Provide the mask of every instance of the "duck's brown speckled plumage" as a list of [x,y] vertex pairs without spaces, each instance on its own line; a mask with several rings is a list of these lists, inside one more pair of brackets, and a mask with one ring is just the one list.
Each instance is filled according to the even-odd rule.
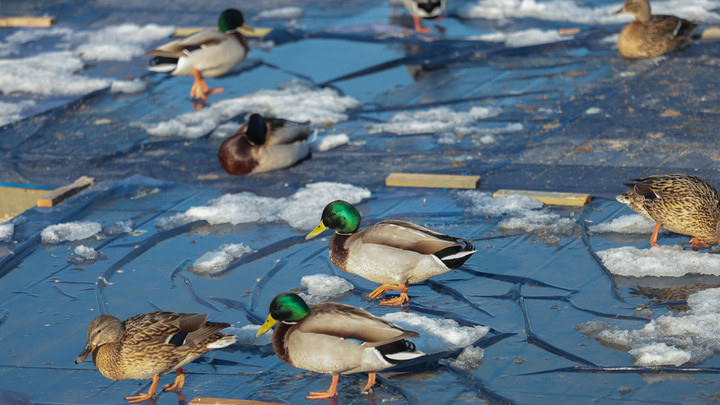
[[100,372],[106,377],[113,380],[138,379],[154,379],[154,385],[159,376],[179,369],[214,348],[227,346],[235,341],[235,336],[223,334],[220,330],[229,327],[229,323],[209,322],[206,314],[163,312],[152,312],[134,316],[122,322],[111,315],[100,315],[89,324],[86,348],[76,360],[76,364],[82,361],[92,352],[93,361]]
[[667,54],[687,46],[690,41],[697,24],[671,15],[651,15],[650,6],[647,0],[626,0],[623,9],[618,11],[633,14],[636,18],[621,31],[618,41],[618,48],[621,55],[627,58],[648,58]]
[[680,174],[650,176],[646,178],[629,180],[633,183],[625,183],[630,189],[624,194],[618,195],[617,199],[645,217],[661,225],[670,231],[681,234],[688,235],[710,244],[719,244],[718,237],[720,217],[720,197],[712,185],[695,176]]

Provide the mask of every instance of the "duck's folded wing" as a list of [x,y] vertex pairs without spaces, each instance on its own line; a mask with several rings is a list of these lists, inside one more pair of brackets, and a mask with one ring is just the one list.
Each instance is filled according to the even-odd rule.
[[311,315],[297,326],[298,330],[305,333],[314,333],[334,336],[345,339],[351,339],[365,342],[366,346],[371,347],[378,346],[406,338],[417,337],[417,333],[404,330],[389,322],[374,316],[363,310],[347,305],[335,303],[324,303],[313,306]]
[[376,224],[356,234],[359,239],[364,243],[370,243],[383,245],[400,249],[412,251],[422,254],[432,254],[451,247],[456,246],[470,245],[470,243],[461,239],[439,233],[415,224],[403,221],[387,220]]
[[147,52],[147,54],[163,57],[172,57],[177,58],[183,56],[186,50],[196,48],[218,44],[228,38],[227,35],[217,30],[203,30],[189,37],[169,42],[157,48]]

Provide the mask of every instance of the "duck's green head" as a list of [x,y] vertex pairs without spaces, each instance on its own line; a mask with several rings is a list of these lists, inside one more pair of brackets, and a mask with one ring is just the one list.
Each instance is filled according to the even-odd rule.
[[333,229],[337,232],[347,234],[357,232],[361,220],[361,216],[357,209],[351,204],[342,200],[337,200],[328,204],[323,211],[321,220],[317,227],[305,237],[309,240],[328,229]]
[[245,134],[246,138],[254,145],[262,145],[265,143],[267,134],[267,126],[263,118],[260,114],[254,113],[249,116],[247,127]]
[[295,323],[301,321],[310,313],[310,309],[301,297],[293,293],[282,293],[274,298],[270,305],[270,310],[266,320],[256,334],[257,337],[267,332],[279,321],[289,323]]
[[221,32],[227,32],[235,30],[242,27],[250,31],[252,31],[251,27],[245,23],[243,13],[235,9],[225,9],[221,14],[218,20],[218,27]]

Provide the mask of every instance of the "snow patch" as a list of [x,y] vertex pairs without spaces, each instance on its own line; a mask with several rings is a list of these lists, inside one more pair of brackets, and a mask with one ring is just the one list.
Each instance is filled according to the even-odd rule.
[[73,241],[85,239],[93,236],[99,233],[102,228],[100,224],[95,222],[72,222],[70,223],[63,223],[49,226],[42,230],[41,235],[42,244],[43,243],[53,244],[65,241]]
[[218,273],[224,270],[234,261],[246,254],[252,252],[251,248],[242,244],[224,244],[214,251],[205,253],[195,261],[191,270],[194,273],[204,277],[208,277]]
[[417,349],[427,354],[456,350],[473,344],[489,332],[489,327],[483,326],[465,327],[459,325],[456,321],[449,319],[430,318],[412,313],[398,312],[383,315],[382,318],[395,324],[405,329],[419,333],[420,337],[410,339],[416,344]]
[[319,222],[322,211],[329,202],[339,199],[343,199],[351,203],[357,203],[366,198],[370,198],[370,190],[347,184],[328,182],[318,182],[307,185],[289,197],[275,198],[258,196],[252,193],[246,192],[235,194],[227,194],[209,201],[205,206],[192,207],[184,213],[177,214],[171,217],[159,219],[156,224],[159,230],[167,229],[197,220],[204,220],[213,225],[224,223],[235,225],[242,223],[286,221],[291,227],[302,230],[311,230]]
[[641,277],[645,276],[668,277],[679,277],[689,273],[696,274],[703,274],[720,275],[720,255],[697,251],[685,250],[680,246],[661,246],[648,249],[640,249],[630,246],[626,246],[596,252],[610,272],[616,275]]

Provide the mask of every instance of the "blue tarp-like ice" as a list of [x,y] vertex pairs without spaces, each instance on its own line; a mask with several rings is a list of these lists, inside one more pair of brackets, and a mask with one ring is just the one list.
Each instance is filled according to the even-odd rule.
[[[239,343],[210,353],[187,367],[186,398],[211,397],[302,403],[307,392],[327,389],[331,377],[289,367],[275,357],[267,337],[253,338],[275,294],[295,290],[312,303],[334,301],[355,305],[421,334],[415,344],[428,356],[380,374],[372,394],[361,394],[366,375],[342,376],[337,403],[669,403],[704,403],[718,397],[718,248],[692,253],[684,235],[660,234],[661,249],[648,247],[652,225],[613,198],[624,191],[623,180],[661,173],[689,173],[720,186],[719,42],[697,38],[686,51],[651,60],[628,61],[618,57],[615,40],[630,16],[612,16],[620,2],[452,0],[445,20],[426,23],[432,34],[413,34],[409,13],[384,1],[143,2],[127,1],[0,1],[2,15],[54,15],[59,23],[48,29],[0,28],[0,183],[59,187],[85,175],[96,178],[95,185],[54,208],[32,208],[0,227],[0,403],[123,403],[123,397],[148,390],[149,381],[110,381],[88,361],[76,366],[73,361],[83,348],[88,323],[101,312],[124,318],[154,310],[209,313],[209,319],[231,323]],[[326,203],[339,197],[357,204],[365,226],[384,219],[402,219],[471,240],[478,250],[463,267],[410,288],[411,303],[402,309],[380,307],[366,296],[377,285],[334,267],[327,256],[328,235],[305,242]],[[231,6],[243,10],[251,26],[273,28],[266,36],[251,38],[249,58],[225,76],[207,80],[226,92],[212,95],[208,107],[195,112],[188,97],[192,79],[148,73],[145,51],[169,39],[176,27],[212,26],[221,10]],[[253,112],[313,122],[312,155],[290,168],[251,176],[228,176],[217,163],[217,147]],[[391,172],[481,175],[478,190],[385,187],[384,178]],[[591,193],[593,202],[583,208],[549,207],[527,197],[491,197],[500,188]],[[700,31],[720,22],[720,1],[654,2],[652,10],[700,21]],[[162,393],[158,404],[182,403],[175,393]]]

